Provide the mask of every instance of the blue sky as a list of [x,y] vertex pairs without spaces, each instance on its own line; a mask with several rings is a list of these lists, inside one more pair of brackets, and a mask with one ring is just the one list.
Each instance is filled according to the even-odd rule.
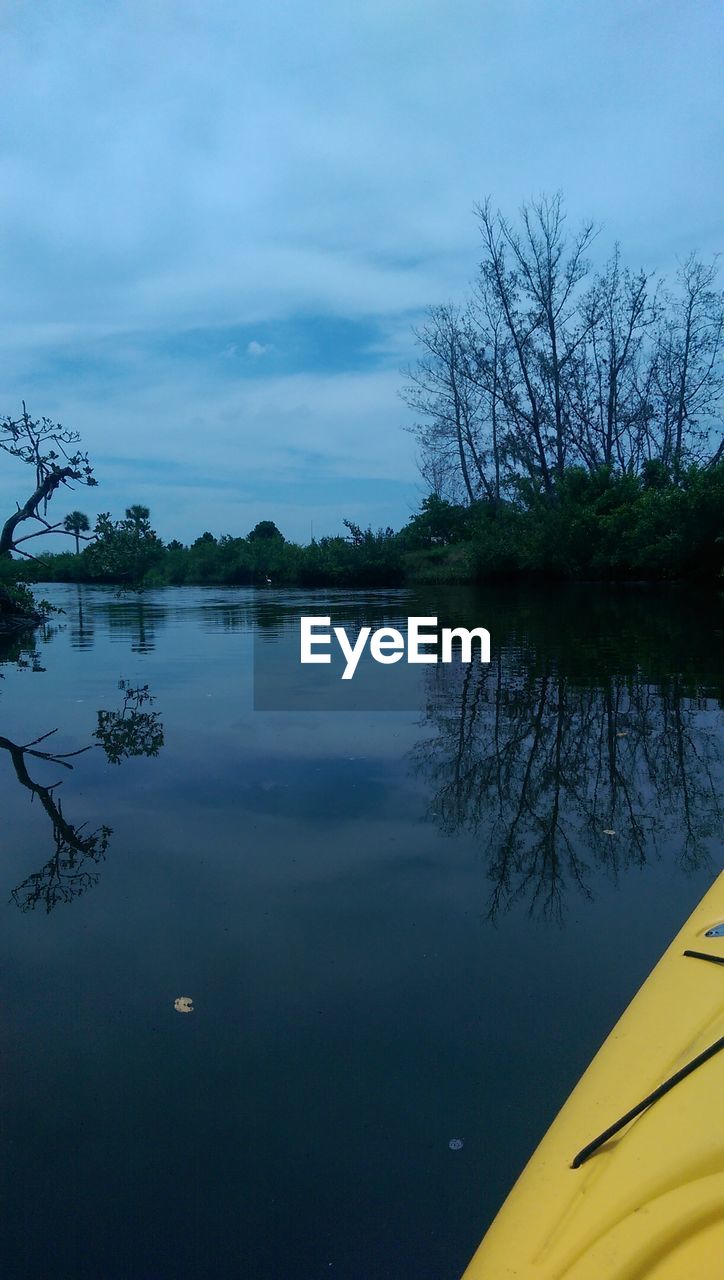
[[[532,195],[563,189],[572,226],[590,215],[603,224],[600,253],[620,240],[627,262],[666,273],[691,249],[714,253],[721,207],[720,11],[715,3],[656,0],[374,0],[252,4],[242,0],[9,1],[0,9],[0,61],[4,90],[0,193],[3,311],[0,317],[0,412],[15,414],[21,404],[80,430],[96,465],[100,488],[57,499],[58,508],[120,513],[131,501],[149,504],[161,536],[188,539],[203,531],[245,533],[260,518],[273,518],[292,539],[340,531],[342,518],[399,526],[421,497],[407,410],[399,398],[400,366],[415,357],[411,329],[425,305],[461,297],[479,259],[473,205],[488,194],[509,213]],[[3,511],[24,489],[22,470],[1,463],[0,500]]]

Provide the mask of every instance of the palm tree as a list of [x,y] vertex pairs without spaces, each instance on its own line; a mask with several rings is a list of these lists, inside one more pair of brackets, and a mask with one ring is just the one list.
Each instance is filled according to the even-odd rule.
[[77,510],[71,512],[65,517],[64,524],[64,529],[75,536],[76,546],[76,554],[79,554],[79,544],[80,534],[88,531],[90,527],[88,517],[83,513]]
[[140,504],[135,504],[125,510],[126,519],[132,523],[135,532],[137,536],[142,532],[147,532],[150,518],[150,508]]

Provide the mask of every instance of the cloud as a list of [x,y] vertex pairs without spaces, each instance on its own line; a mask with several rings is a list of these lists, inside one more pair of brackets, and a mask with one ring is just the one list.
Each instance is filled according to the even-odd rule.
[[[5,116],[0,161],[0,237],[4,282],[0,345],[6,412],[24,395],[36,408],[81,428],[95,451],[126,455],[139,478],[147,455],[189,463],[193,433],[203,431],[205,472],[220,484],[237,465],[241,480],[257,468],[299,470],[294,441],[330,457],[340,520],[355,477],[394,473],[404,487],[414,475],[414,441],[400,429],[408,420],[397,398],[394,367],[410,355],[409,326],[427,304],[460,296],[476,266],[479,245],[471,206],[489,192],[508,211],[542,190],[565,189],[572,224],[591,214],[605,225],[596,253],[618,240],[632,263],[665,270],[691,248],[715,247],[718,158],[717,8],[707,0],[695,6],[616,0],[598,6],[528,0],[408,0],[329,3],[313,0],[289,11],[232,0],[161,0],[103,7],[62,0],[31,6],[14,1],[3,7],[0,50]],[[148,471],[146,493],[163,524],[177,517],[166,490]],[[306,342],[311,317],[326,322],[314,347]]]
[[[414,455],[403,429],[407,413],[397,394],[399,378],[395,368],[330,374],[326,371],[221,379],[206,362],[154,356],[147,361],[134,348],[112,379],[104,366],[95,372],[92,362],[82,377],[46,389],[43,411],[79,430],[96,467],[99,488],[59,494],[55,502],[59,510],[78,506],[94,518],[99,510],[121,511],[133,500],[150,506],[161,536],[189,539],[208,526],[219,532],[245,532],[260,518],[274,518],[289,538],[308,539],[312,519],[317,534],[340,532],[344,516],[379,525],[403,523],[419,498]],[[0,510],[8,509],[27,486],[26,468],[0,468]]]

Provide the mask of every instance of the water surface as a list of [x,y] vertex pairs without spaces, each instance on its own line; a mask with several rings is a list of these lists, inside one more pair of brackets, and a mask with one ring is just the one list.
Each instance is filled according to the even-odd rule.
[[[3,912],[2,1260],[6,1280],[237,1280],[382,1280],[455,1280],[531,1151],[603,1037],[719,868],[720,605],[714,595],[645,587],[310,594],[188,588],[118,598],[113,588],[44,588],[65,611],[34,637],[3,642],[0,695]],[[255,629],[280,642],[301,609],[354,625],[436,613],[444,624],[486,625],[493,639],[490,667],[419,669],[412,710],[254,712],[251,656]],[[182,994],[195,1003],[189,1016],[173,1010]]]

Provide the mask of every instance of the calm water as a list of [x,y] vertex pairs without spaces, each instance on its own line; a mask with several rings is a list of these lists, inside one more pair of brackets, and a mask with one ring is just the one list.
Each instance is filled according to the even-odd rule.
[[[2,788],[3,1180],[2,1272],[6,1280],[382,1280],[455,1280],[532,1149],[609,1028],[721,865],[717,811],[721,612],[714,597],[647,588],[309,595],[179,588],[121,601],[111,589],[45,588],[65,611],[31,643],[0,649],[0,784]],[[252,639],[255,625],[274,641],[302,608],[353,623],[435,612],[445,624],[487,625],[493,634],[490,668],[420,668],[414,712],[253,712]],[[172,1007],[182,994],[195,1002],[188,1017]]]

